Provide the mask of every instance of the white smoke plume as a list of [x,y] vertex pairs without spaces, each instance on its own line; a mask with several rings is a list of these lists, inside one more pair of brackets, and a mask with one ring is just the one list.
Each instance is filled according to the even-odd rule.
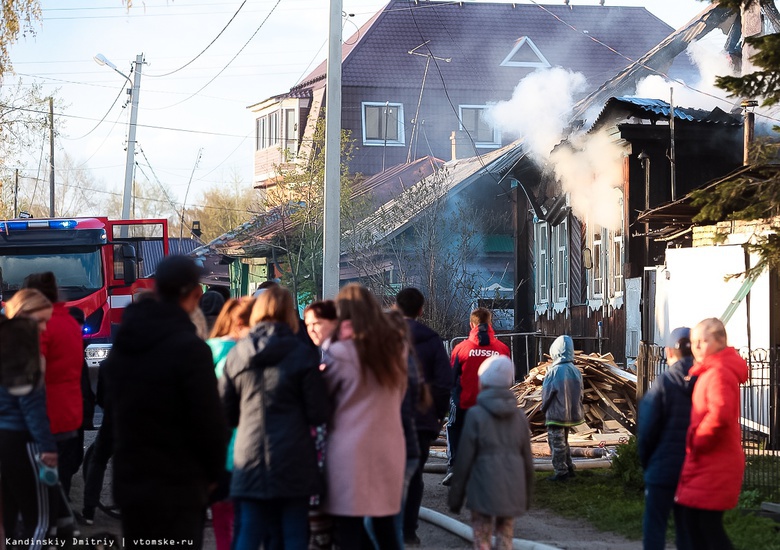
[[540,164],[546,160],[552,150],[561,140],[569,119],[574,102],[574,96],[584,88],[586,82],[584,75],[559,68],[535,71],[520,81],[509,101],[500,102],[490,108],[486,114],[486,121],[506,135],[517,138],[522,137],[532,158]]
[[690,87],[675,81],[670,81],[659,75],[653,75],[644,79],[637,84],[636,97],[660,99],[668,102],[670,98],[670,88],[674,89],[674,102],[675,106],[711,110],[717,106],[728,112],[738,102],[733,99],[728,99],[725,91],[715,86],[715,80],[717,76],[733,75],[734,71],[728,55],[724,49],[726,37],[720,29],[716,29],[701,40],[691,43],[686,52],[689,57],[700,73],[698,79],[687,83]]
[[625,151],[605,130],[592,134],[581,134],[570,138],[570,145],[558,147],[550,156],[549,160],[564,191],[568,193],[573,213],[581,220],[613,230],[620,228],[622,220],[622,194],[619,190],[623,182],[623,162]]
[[[569,193],[570,205],[575,215],[580,219],[612,229],[620,227],[622,209],[619,192],[615,189],[621,187],[623,178],[623,150],[605,133],[570,136],[565,135],[577,94],[585,88],[585,77],[581,74],[558,68],[533,72],[516,86],[511,100],[499,103],[490,109],[486,118],[492,124],[508,135],[522,137],[532,159],[541,166],[547,164],[552,167],[565,192]],[[556,148],[563,139],[568,139],[567,143]]]

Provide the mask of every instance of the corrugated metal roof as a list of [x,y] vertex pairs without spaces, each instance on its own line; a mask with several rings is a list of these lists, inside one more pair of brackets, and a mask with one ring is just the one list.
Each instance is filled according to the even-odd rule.
[[[596,119],[590,131],[597,129],[610,124],[615,124],[629,117],[633,117],[657,119],[669,119],[671,108],[669,103],[659,99],[630,97],[616,97],[609,99]],[[737,126],[742,124],[742,116],[728,113],[717,107],[710,111],[702,109],[674,106],[675,119],[688,122]]]
[[[635,97],[618,97],[617,100],[626,103],[630,103],[650,112],[669,118],[671,109],[671,104],[661,100]],[[690,110],[675,106],[674,111],[675,118],[692,121],[696,120],[694,116],[689,112]]]
[[[140,249],[137,250],[137,256],[143,260],[141,263],[143,277],[150,277],[155,273],[157,265],[164,258],[163,245],[162,241],[157,240],[153,241],[140,241],[136,244],[140,245]],[[189,238],[169,238],[169,249],[170,255],[188,255],[202,244],[195,239]]]
[[[228,256],[260,256],[270,253],[274,238],[283,231],[293,229],[296,224],[290,219],[289,214],[281,215],[278,208],[259,215],[235,229],[216,238],[200,249],[209,249]],[[445,163],[439,159],[427,156],[413,162],[392,167],[356,184],[353,189],[352,197],[366,197],[374,209],[433,173]]]

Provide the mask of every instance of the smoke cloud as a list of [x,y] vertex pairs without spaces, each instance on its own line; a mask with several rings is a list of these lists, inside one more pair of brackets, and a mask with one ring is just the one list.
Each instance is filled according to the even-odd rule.
[[[618,188],[622,185],[622,164],[623,150],[605,133],[568,136],[566,132],[577,94],[584,90],[586,81],[584,75],[559,68],[534,72],[522,80],[515,89],[511,100],[496,104],[487,113],[487,120],[507,135],[523,138],[530,156],[538,165],[551,167],[565,192],[569,194],[570,205],[575,215],[580,219],[612,229],[620,228],[622,210]],[[569,139],[566,143],[559,146],[564,139]]]
[[579,219],[613,230],[620,229],[622,220],[622,194],[620,190],[623,180],[623,160],[625,152],[605,130],[592,134],[581,134],[571,137],[569,143],[556,148],[552,153],[549,160],[564,192],[568,192],[571,209]]
[[546,160],[554,147],[561,141],[571,113],[575,95],[584,89],[586,83],[584,75],[559,68],[534,71],[522,80],[516,87],[510,100],[498,103],[490,108],[486,114],[486,122],[501,130],[503,134],[515,138],[522,137],[532,158],[541,164]]
[[698,79],[688,83],[690,87],[686,86],[680,82],[670,81],[659,75],[653,75],[644,79],[637,84],[636,97],[661,99],[668,102],[670,97],[670,88],[674,89],[674,102],[676,106],[711,110],[717,107],[729,111],[737,102],[733,98],[729,99],[725,91],[715,86],[715,80],[717,76],[733,75],[734,71],[728,55],[723,48],[727,37],[721,30],[716,29],[701,40],[691,43],[686,52],[690,59],[696,67],[699,73]]

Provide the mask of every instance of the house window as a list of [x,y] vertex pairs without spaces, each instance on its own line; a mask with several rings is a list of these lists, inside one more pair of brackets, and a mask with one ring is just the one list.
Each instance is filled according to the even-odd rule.
[[564,220],[552,229],[552,242],[554,250],[553,275],[553,301],[558,305],[566,307],[568,299],[568,220]]
[[272,146],[277,144],[280,139],[279,112],[273,112],[268,115],[268,146]]
[[511,67],[540,68],[548,68],[552,66],[539,49],[528,36],[522,36],[514,44],[510,52],[501,63],[500,66]]
[[366,102],[362,104],[363,145],[394,146],[405,145],[403,114],[403,104],[394,103]]
[[603,243],[604,240],[602,228],[596,226],[591,229],[589,226],[589,233],[588,238],[591,252],[592,266],[588,275],[589,298],[593,300],[601,300],[604,296],[604,265],[605,261]]
[[295,158],[297,151],[297,144],[298,142],[296,110],[294,109],[286,109],[284,112],[284,132],[285,140],[284,147],[287,155],[287,159],[291,160]]
[[499,132],[491,127],[486,121],[484,116],[487,109],[484,105],[480,106],[476,105],[460,105],[460,113],[461,129],[468,132],[477,147],[499,147],[501,143]]
[[550,300],[549,291],[549,225],[545,222],[539,222],[534,224],[535,262],[535,292],[537,312],[543,312]]
[[256,149],[261,150],[277,144],[280,140],[280,129],[279,120],[280,114],[276,111],[256,119]]
[[622,230],[618,230],[610,233],[611,240],[610,263],[611,267],[610,296],[615,297],[623,295],[624,289],[623,271],[624,257],[624,239]]
[[267,147],[268,136],[267,117],[261,117],[256,120],[256,150],[260,150]]

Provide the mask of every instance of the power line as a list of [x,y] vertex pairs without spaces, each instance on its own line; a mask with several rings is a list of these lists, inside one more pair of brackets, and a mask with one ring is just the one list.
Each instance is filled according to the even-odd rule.
[[[177,128],[162,126],[141,124],[137,124],[138,127],[161,130],[173,131],[225,137],[245,137],[237,134],[231,134],[201,130],[196,130],[181,128]],[[55,113],[55,116],[83,120],[95,121],[99,119],[77,115],[62,113]],[[48,114],[48,112],[35,109],[25,108],[17,108],[17,110],[39,114]],[[0,108],[13,108],[13,106],[0,103]]]
[[441,81],[444,93],[453,112],[460,126],[468,137],[474,149],[475,154],[480,164],[487,174],[491,176],[508,197],[512,197],[511,193],[501,183],[504,178],[498,179],[493,173],[488,170],[483,160],[481,155],[477,149],[476,143],[467,127],[463,123],[457,110],[449,94],[445,80],[437,59],[431,51],[429,43],[424,36],[417,22],[415,15],[410,6],[409,9],[413,22],[417,30],[421,40],[423,40],[428,54],[433,62]]
[[266,16],[251,36],[225,66],[211,79],[198,90],[188,97],[174,104],[158,109],[151,109],[154,110],[160,110],[173,107],[187,101],[198,94],[220,76],[241,53],[257,34],[269,19],[281,2],[281,0],[277,0],[270,12]]
[[243,1],[228,22],[211,42],[199,53],[191,60],[180,67],[170,72],[158,75],[146,73],[146,76],[153,77],[164,77],[175,73],[185,68],[196,60],[212,46],[216,41],[220,37],[233,21],[246,3],[246,0]]
[[125,87],[123,85],[119,91],[117,95],[109,108],[100,120],[97,122],[93,128],[83,135],[77,138],[71,138],[63,136],[63,139],[75,141],[82,139],[88,136],[102,124],[116,104],[123,91],[125,91]]

